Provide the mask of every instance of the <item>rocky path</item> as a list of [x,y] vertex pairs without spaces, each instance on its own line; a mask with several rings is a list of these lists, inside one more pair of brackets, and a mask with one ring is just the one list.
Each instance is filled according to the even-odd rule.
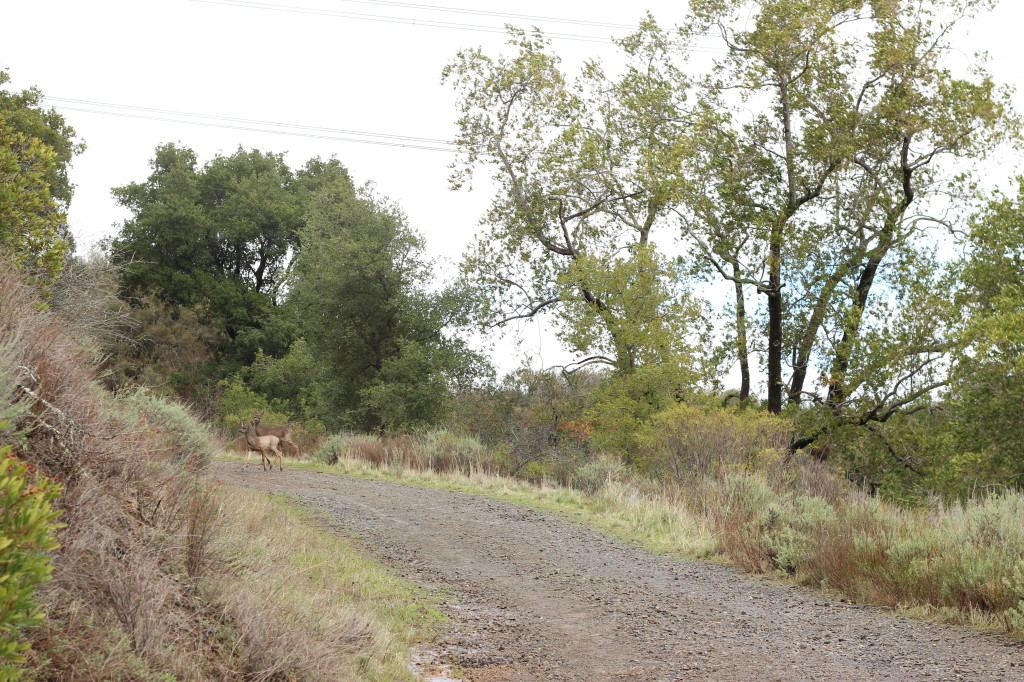
[[571,522],[479,496],[302,470],[240,472],[238,463],[216,462],[212,474],[226,483],[290,494],[325,511],[343,530],[361,535],[371,548],[411,578],[444,590],[456,626],[440,652],[460,665],[464,679],[481,681],[616,680],[851,680],[1024,680],[1024,647],[994,635],[906,620],[879,609],[827,599],[818,593],[744,575],[735,569],[706,562],[692,562],[661,556],[627,545]]

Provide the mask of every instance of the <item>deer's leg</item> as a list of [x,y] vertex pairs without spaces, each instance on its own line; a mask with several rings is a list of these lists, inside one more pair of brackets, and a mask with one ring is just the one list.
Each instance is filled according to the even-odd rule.
[[243,466],[243,471],[247,470],[247,467],[252,453],[251,449],[247,448],[246,450],[246,454]]

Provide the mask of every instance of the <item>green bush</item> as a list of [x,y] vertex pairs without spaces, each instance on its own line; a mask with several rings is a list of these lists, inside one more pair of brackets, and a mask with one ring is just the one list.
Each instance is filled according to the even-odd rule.
[[424,432],[415,439],[424,465],[433,470],[440,472],[457,471],[468,474],[478,467],[487,468],[488,460],[484,447],[475,436],[460,436],[446,430]]
[[[357,459],[360,453],[379,444],[379,439],[373,436],[348,433],[343,432],[328,437],[320,447],[313,454],[314,459],[330,465],[336,464],[340,459],[353,457]],[[374,464],[382,464],[375,461]]]
[[627,480],[630,475],[629,468],[618,459],[613,457],[606,456],[596,458],[586,462],[575,468],[571,477],[571,487],[593,494],[602,488],[610,482]]
[[130,423],[137,422],[159,437],[158,441],[170,459],[182,465],[197,469],[206,467],[214,456],[213,435],[208,427],[191,414],[187,408],[179,403],[156,395],[146,388],[139,389],[119,395],[117,401],[126,412],[120,416]]
[[11,446],[0,447],[0,459],[8,471],[0,480],[0,679],[20,679],[22,671],[10,664],[25,661],[21,653],[30,647],[22,640],[22,629],[40,623],[45,618],[35,600],[35,590],[50,579],[52,568],[47,552],[58,548],[53,533],[58,526],[55,521],[62,512],[53,509],[51,503],[60,495],[60,485],[52,479],[35,475],[35,466],[16,459]]
[[710,407],[681,403],[658,413],[639,431],[638,440],[642,463],[654,474],[680,481],[767,468],[779,463],[785,456],[792,432],[791,424],[782,417],[750,409]]

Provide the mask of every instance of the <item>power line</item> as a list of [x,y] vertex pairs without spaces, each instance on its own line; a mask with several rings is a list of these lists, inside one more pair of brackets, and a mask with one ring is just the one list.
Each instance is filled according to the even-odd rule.
[[343,2],[374,5],[459,14],[465,14],[531,21],[562,23],[575,25],[636,30],[636,25],[594,21],[579,19],[526,15],[475,9],[459,8],[382,0],[337,0]]
[[[345,129],[339,129],[326,127],[233,117],[193,112],[189,112],[78,99],[48,96],[47,99],[56,102],[65,102],[74,105],[83,105],[142,112],[207,119],[211,119],[246,124],[288,128],[345,135],[353,135],[396,139],[406,141],[442,145],[451,145],[451,141],[445,139],[400,135]],[[93,113],[105,113],[101,111]]]
[[[458,150],[453,146],[446,147],[417,143],[415,138],[402,136],[371,133],[356,133],[392,138],[393,140],[362,139],[343,136],[284,130],[276,130],[198,120],[175,119],[130,112],[100,110],[61,105],[55,105],[58,110],[146,120],[193,125],[288,136],[377,145],[453,153]],[[397,141],[409,139],[410,142]]]
[[[497,34],[507,34],[507,28],[481,25],[418,19],[414,18],[356,13],[316,8],[288,6],[251,0],[188,0],[191,2],[244,9],[265,10],[317,16],[323,16],[399,24],[419,27],[452,29]],[[555,39],[610,45],[612,38],[587,35],[566,33],[544,32],[543,36]],[[686,48],[694,52],[729,54],[727,49],[691,45]],[[341,0],[345,1],[370,1],[368,0]]]
[[[249,9],[258,9],[292,13],[343,18],[410,25],[505,34],[507,30],[503,27],[497,27],[401,17],[356,13],[305,7],[294,7],[247,0],[190,0],[191,2]],[[611,39],[597,36],[563,33],[545,33],[550,37],[565,40],[572,40],[585,42],[608,43]]]

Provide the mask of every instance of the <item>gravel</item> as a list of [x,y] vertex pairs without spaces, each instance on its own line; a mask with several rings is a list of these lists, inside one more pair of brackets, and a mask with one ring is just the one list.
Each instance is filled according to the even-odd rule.
[[341,531],[361,536],[371,550],[412,579],[439,592],[454,623],[447,637],[429,653],[439,663],[454,663],[463,679],[478,682],[552,680],[853,680],[1024,680],[1024,645],[999,635],[908,620],[880,608],[853,604],[707,561],[689,561],[658,555],[613,539],[565,519],[475,495],[305,470],[241,472],[237,463],[215,462],[210,474],[230,484],[289,494],[326,512]]

